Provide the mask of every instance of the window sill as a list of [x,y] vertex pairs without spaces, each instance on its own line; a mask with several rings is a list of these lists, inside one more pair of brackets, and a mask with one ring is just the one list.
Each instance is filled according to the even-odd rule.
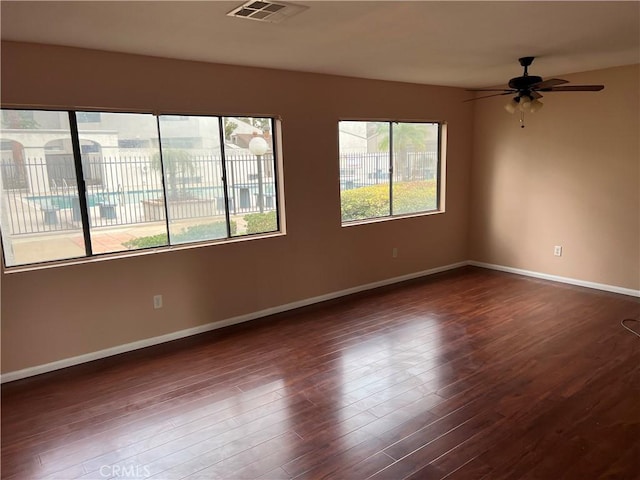
[[435,210],[433,211],[416,213],[412,214],[406,214],[390,216],[372,218],[368,219],[357,220],[346,222],[341,223],[341,227],[350,227],[391,221],[398,220],[420,217],[425,217],[442,214],[446,213],[445,210]]
[[53,261],[27,265],[22,265],[7,267],[3,265],[2,270],[2,274],[9,274],[20,273],[86,264],[150,255],[154,255],[172,252],[224,245],[271,238],[287,236],[284,232],[270,232],[270,233],[249,235],[237,237],[193,243],[136,250],[130,250],[118,252],[99,254],[89,257],[85,257]]

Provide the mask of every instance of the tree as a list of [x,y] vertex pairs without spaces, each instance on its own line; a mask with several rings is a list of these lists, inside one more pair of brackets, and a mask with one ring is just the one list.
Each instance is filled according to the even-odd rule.
[[259,129],[263,132],[270,130],[270,119],[266,118],[253,118],[253,117],[248,119],[250,124],[254,127]]
[[225,118],[224,121],[224,130],[225,140],[230,140],[233,133],[237,127],[238,125],[237,123]]
[[185,177],[191,177],[195,172],[195,165],[192,160],[190,155],[187,151],[179,149],[162,149],[162,157],[159,152],[153,154],[152,165],[153,169],[163,173],[167,188],[167,194],[169,199],[182,199],[187,197],[185,190]]
[[[414,152],[425,151],[429,140],[432,140],[433,134],[429,124],[415,123],[402,123],[399,122],[391,124],[393,139],[393,149],[395,154],[394,170],[398,180],[409,180],[410,174],[408,160],[408,152]],[[379,150],[388,150],[390,145],[390,141],[388,124],[381,124],[378,132],[380,139],[378,144]]]
[[28,111],[6,110],[2,112],[2,127],[8,129],[34,129],[39,128],[38,122],[33,119],[33,112]]

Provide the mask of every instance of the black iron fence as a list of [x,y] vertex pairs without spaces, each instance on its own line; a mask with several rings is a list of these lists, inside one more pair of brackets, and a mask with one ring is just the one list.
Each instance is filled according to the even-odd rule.
[[[170,221],[176,220],[224,215],[227,207],[231,215],[274,210],[277,205],[273,155],[263,155],[260,168],[256,156],[226,155],[227,194],[225,199],[222,161],[220,157],[203,155],[191,157],[185,161],[165,162],[163,172],[158,160],[149,155],[122,154],[116,157],[107,157],[99,155],[83,155],[82,163],[87,193],[87,202],[91,227],[127,225],[164,221],[168,213]],[[0,163],[2,225],[13,234],[23,234],[75,230],[81,228],[82,223],[75,170],[72,155],[47,155],[46,158],[35,158],[20,162],[5,160]],[[340,155],[340,185],[343,190],[381,183],[388,183],[390,174],[388,153],[354,154]],[[433,179],[437,174],[437,154],[433,152],[406,152],[394,154],[393,163],[394,181],[404,181]]]
[[[227,194],[225,202],[222,159],[214,156],[195,156],[180,162],[165,162],[163,173],[159,161],[149,156],[121,155],[117,157],[91,156],[83,159],[89,218],[92,227],[116,226],[165,221],[167,215],[173,220],[225,215],[226,207],[231,215],[274,210],[276,206],[273,156],[265,154],[260,160],[263,164],[258,168],[258,159],[253,156],[226,156]],[[0,163],[0,173],[2,180],[2,195],[1,199],[2,225],[13,234],[23,234],[75,230],[80,229],[82,224],[77,182],[72,156],[46,156],[19,162],[5,160]]]
[[[344,190],[382,183],[388,183],[390,178],[389,153],[382,152],[378,153],[357,153],[341,154],[340,159],[340,187]],[[396,152],[393,157],[393,169],[394,181],[428,180],[436,178],[438,165],[438,156],[436,152]]]

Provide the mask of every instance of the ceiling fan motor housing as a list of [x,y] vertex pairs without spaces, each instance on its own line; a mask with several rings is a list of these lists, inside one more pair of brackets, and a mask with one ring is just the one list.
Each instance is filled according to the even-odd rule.
[[508,86],[513,89],[518,90],[527,90],[531,86],[538,83],[542,82],[542,77],[538,76],[530,75],[532,76],[526,75],[528,76],[523,76],[514,78],[509,81]]

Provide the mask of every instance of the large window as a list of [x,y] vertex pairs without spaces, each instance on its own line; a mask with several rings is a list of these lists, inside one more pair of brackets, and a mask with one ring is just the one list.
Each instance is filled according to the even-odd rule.
[[441,139],[442,131],[440,123],[348,121],[339,121],[341,215],[343,223],[438,211],[440,206]]
[[[2,110],[2,129],[0,133],[0,222],[5,265],[9,267],[116,252],[230,238],[279,231],[277,165],[273,137],[275,122],[272,118],[154,115],[146,114],[8,110]],[[88,129],[82,125],[88,118],[94,123]]]

